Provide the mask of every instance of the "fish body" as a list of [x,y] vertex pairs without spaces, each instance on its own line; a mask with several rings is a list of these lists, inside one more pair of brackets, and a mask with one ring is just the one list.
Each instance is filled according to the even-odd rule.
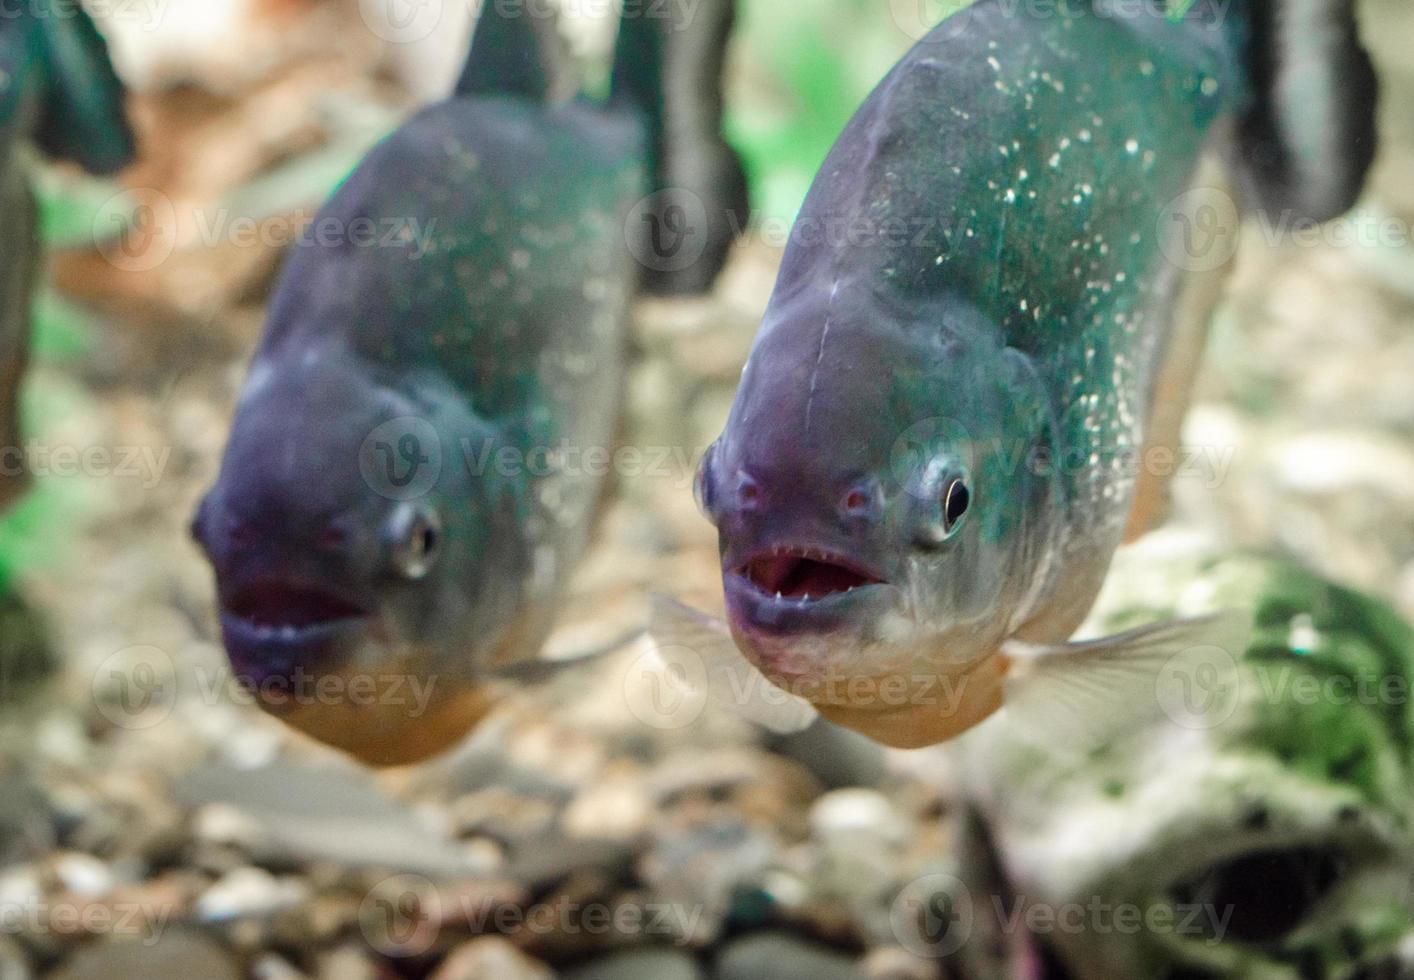
[[[621,82],[612,102],[554,101],[548,65],[554,49],[543,20],[487,5],[457,95],[420,113],[372,152],[327,204],[285,268],[240,401],[218,482],[202,505],[193,527],[216,572],[222,635],[236,675],[267,709],[303,731],[377,765],[419,761],[457,741],[490,709],[493,678],[537,657],[571,569],[586,544],[604,486],[603,470],[583,456],[612,448],[618,418],[629,300],[644,284],[674,292],[671,274],[650,280],[641,267],[634,216],[668,175],[659,150],[670,138],[652,122],[662,72]],[[621,45],[666,46],[662,26],[626,19]],[[726,244],[713,241],[702,249],[711,270],[681,269],[710,283]],[[713,129],[700,151],[718,160],[729,154]]]
[[[1280,97],[1289,75],[1266,55],[1278,49],[1277,28],[1240,4],[1226,17],[1202,3],[1177,22],[1156,5],[1129,13],[1082,5],[1048,18],[1021,16],[998,0],[981,0],[942,24],[897,65],[846,127],[806,198],[724,433],[703,461],[698,494],[720,532],[728,624],[734,642],[766,677],[841,723],[893,745],[911,747],[949,739],[991,715],[1025,683],[1063,696],[1069,671],[1141,686],[1175,652],[1192,646],[1219,623],[1161,625],[1111,643],[1065,648],[1095,598],[1146,481],[1144,450],[1176,436],[1155,421],[1182,419],[1160,402],[1167,381],[1188,373],[1165,358],[1181,350],[1191,282],[1226,265],[1208,254],[1237,229],[1233,197],[1204,198],[1217,215],[1187,206],[1196,180],[1220,159],[1251,206],[1329,218],[1349,205],[1370,158],[1370,89],[1341,126],[1292,141]],[[1346,4],[1304,4],[1328,15],[1314,58],[1344,64],[1357,92],[1373,83]],[[1201,218],[1208,251],[1184,251]]]
[[106,45],[86,13],[78,9],[51,10],[41,1],[0,17],[0,204],[6,219],[0,242],[0,404],[0,509],[16,500],[30,483],[20,447],[19,390],[28,362],[32,299],[40,268],[37,207],[23,156],[16,151],[21,144],[32,143],[51,159],[71,161],[96,174],[112,174],[131,161],[135,143],[123,107],[124,90],[109,61]]

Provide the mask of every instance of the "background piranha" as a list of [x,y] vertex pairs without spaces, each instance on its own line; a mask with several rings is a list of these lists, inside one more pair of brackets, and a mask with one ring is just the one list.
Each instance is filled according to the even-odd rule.
[[293,726],[375,764],[398,764],[426,758],[462,737],[489,709],[489,678],[534,660],[551,626],[559,594],[590,533],[604,478],[587,467],[568,465],[573,449],[612,446],[617,424],[627,303],[639,285],[658,293],[694,292],[709,286],[721,265],[746,198],[740,165],[720,136],[719,78],[733,9],[725,0],[700,11],[687,31],[644,15],[623,18],[609,103],[557,98],[551,20],[488,4],[454,97],[421,113],[373,151],[322,211],[287,266],[241,401],[219,480],[200,508],[193,530],[216,569],[224,644],[240,681]]
[[[666,602],[656,632],[665,648],[687,647],[718,675],[731,672],[732,640],[768,679],[840,723],[900,748],[939,742],[970,728],[1010,701],[1015,717],[1077,738],[1153,698],[1153,676],[1177,653],[1208,642],[1232,648],[1235,617],[1152,626],[1109,639],[1065,646],[1089,610],[1127,528],[1140,534],[1162,508],[1163,488],[1149,454],[1175,445],[1211,299],[1232,254],[1221,248],[1245,210],[1322,221],[1350,207],[1373,155],[1374,78],[1347,2],[1194,4],[1177,20],[1157,6],[1070,5],[1050,17],[1024,16],[997,0],[982,0],[943,22],[897,65],[851,121],[825,163],[803,207],[724,433],[704,462],[698,484],[703,507],[719,529],[729,628]],[[811,715],[793,700],[781,724],[799,724]]]
[[[16,152],[18,142],[31,138],[42,153],[56,160],[72,161],[93,174],[111,174],[125,167],[134,155],[134,142],[123,108],[123,87],[109,62],[106,44],[82,9],[67,9],[62,17],[55,12],[62,6],[43,0],[0,16],[0,196],[6,221],[0,237],[0,365],[0,446],[11,456],[20,444],[19,387],[26,368],[32,318],[31,303],[40,266],[36,206],[24,157]],[[0,508],[14,501],[28,484],[25,476],[8,457],[0,475]]]

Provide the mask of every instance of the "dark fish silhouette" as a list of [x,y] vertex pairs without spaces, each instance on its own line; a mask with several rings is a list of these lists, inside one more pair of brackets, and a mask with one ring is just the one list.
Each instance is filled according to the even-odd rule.
[[19,429],[18,392],[27,365],[31,318],[31,302],[40,268],[36,205],[17,146],[31,140],[49,158],[74,162],[95,174],[112,174],[130,163],[135,144],[123,108],[124,90],[109,61],[106,45],[90,19],[77,5],[34,0],[0,15],[0,205],[6,218],[4,234],[0,234],[0,509],[14,501],[28,485]]

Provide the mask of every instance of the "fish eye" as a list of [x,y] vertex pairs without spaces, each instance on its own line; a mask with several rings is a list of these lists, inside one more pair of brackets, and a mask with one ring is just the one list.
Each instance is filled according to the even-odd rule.
[[959,477],[949,481],[944,491],[943,504],[943,525],[945,533],[951,535],[966,513],[970,505],[970,490],[965,480]]
[[392,567],[403,578],[414,581],[425,577],[435,564],[442,546],[442,529],[440,519],[433,508],[404,502],[398,506],[389,522],[388,539]]

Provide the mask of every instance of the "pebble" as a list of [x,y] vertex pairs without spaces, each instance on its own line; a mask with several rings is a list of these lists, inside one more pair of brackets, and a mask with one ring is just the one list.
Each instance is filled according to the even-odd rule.
[[235,870],[224,876],[198,899],[196,909],[198,917],[204,922],[221,922],[240,918],[263,917],[299,904],[309,898],[309,887],[302,881],[293,877],[278,878],[261,868],[248,867]]
[[0,936],[0,980],[32,980],[33,973],[25,955],[18,945],[6,937]]
[[689,954],[683,951],[666,949],[642,949],[617,953],[567,971],[563,975],[563,980],[699,980],[703,975],[697,961]]
[[713,974],[714,980],[843,980],[867,980],[866,975],[851,957],[816,945],[789,934],[769,932],[755,934],[733,942],[722,951]]
[[430,980],[553,980],[555,974],[548,966],[527,956],[512,943],[502,937],[488,936],[470,941],[453,950],[432,975]]
[[224,948],[202,934],[191,930],[177,929],[165,932],[152,944],[131,940],[112,940],[85,947],[76,952],[64,966],[49,976],[51,980],[154,980],[158,978],[189,978],[195,980],[241,980],[241,975],[232,957]]

